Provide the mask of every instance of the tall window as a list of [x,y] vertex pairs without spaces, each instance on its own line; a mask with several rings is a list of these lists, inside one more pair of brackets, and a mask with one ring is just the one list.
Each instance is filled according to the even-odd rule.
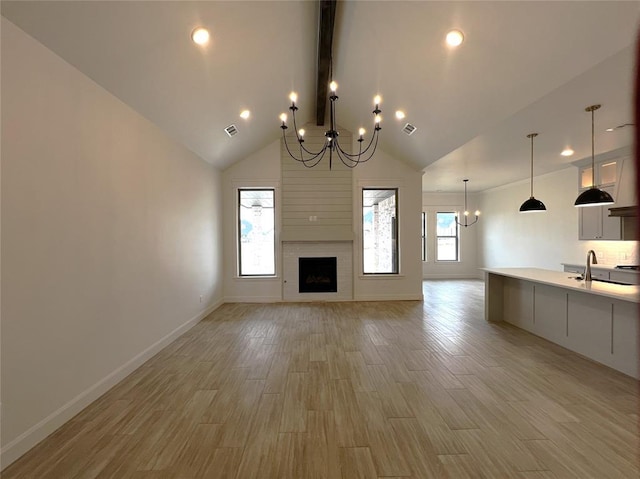
[[421,258],[423,262],[427,260],[426,249],[426,213],[423,211],[421,214]]
[[459,241],[458,226],[455,220],[456,212],[436,212],[436,261],[459,261]]
[[398,189],[368,189],[364,188],[362,197],[363,213],[363,274],[398,274],[398,216],[397,203]]
[[275,275],[275,191],[271,189],[238,189],[238,226],[239,276],[254,276]]

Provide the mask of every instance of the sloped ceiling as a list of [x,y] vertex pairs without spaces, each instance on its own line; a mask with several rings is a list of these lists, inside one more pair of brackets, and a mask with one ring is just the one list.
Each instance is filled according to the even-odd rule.
[[[383,124],[380,148],[424,171],[424,191],[461,191],[463,178],[470,178],[469,191],[477,191],[529,177],[529,132],[536,132],[536,174],[554,171],[590,154],[590,117],[583,109],[594,102],[604,105],[596,114],[596,154],[630,145],[631,127],[607,133],[604,128],[632,122],[632,78],[640,2],[554,1],[511,2],[343,1],[338,3],[334,41],[334,77],[339,83],[338,122],[354,132],[360,126],[370,127],[373,95],[382,94]],[[3,15],[210,163],[224,169],[280,137],[278,115],[288,107],[288,92],[297,91],[300,119],[314,121],[318,9],[316,1],[68,2],[2,1]],[[190,32],[199,25],[211,29],[212,43],[204,49],[191,43]],[[452,51],[444,45],[444,35],[453,27],[465,33],[464,45]],[[407,121],[418,127],[410,137],[400,131]],[[230,139],[222,129],[234,123],[240,132]],[[577,152],[569,160],[558,154],[567,145]],[[247,108],[253,113],[249,120],[239,119],[240,110]],[[394,111],[405,110],[406,120],[395,120]]]

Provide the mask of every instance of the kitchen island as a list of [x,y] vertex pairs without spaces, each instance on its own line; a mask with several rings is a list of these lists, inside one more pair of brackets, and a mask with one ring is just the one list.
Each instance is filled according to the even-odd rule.
[[570,273],[532,268],[485,268],[485,320],[490,321],[505,321],[631,376],[639,378],[639,346],[638,309],[640,301],[640,285],[621,285],[595,281],[590,282],[579,281]]

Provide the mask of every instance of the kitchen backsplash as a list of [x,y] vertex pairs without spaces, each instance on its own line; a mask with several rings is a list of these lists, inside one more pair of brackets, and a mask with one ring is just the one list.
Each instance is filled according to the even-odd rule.
[[638,241],[589,241],[585,243],[584,255],[585,259],[588,250],[593,249],[596,253],[598,263],[606,265],[614,265],[631,264],[635,265],[640,264],[640,256],[638,253]]

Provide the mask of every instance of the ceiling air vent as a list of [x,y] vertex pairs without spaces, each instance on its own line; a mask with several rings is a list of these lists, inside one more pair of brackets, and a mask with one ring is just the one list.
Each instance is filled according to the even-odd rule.
[[606,131],[610,132],[611,131],[617,130],[632,126],[636,126],[632,123],[625,123],[612,128],[608,128]]
[[235,125],[231,124],[233,125],[230,125],[224,129],[226,133],[229,137],[232,137],[238,133],[238,131]]
[[417,128],[413,125],[409,123],[405,123],[407,124],[403,127],[402,131],[408,135],[409,135],[413,134],[416,130]]

